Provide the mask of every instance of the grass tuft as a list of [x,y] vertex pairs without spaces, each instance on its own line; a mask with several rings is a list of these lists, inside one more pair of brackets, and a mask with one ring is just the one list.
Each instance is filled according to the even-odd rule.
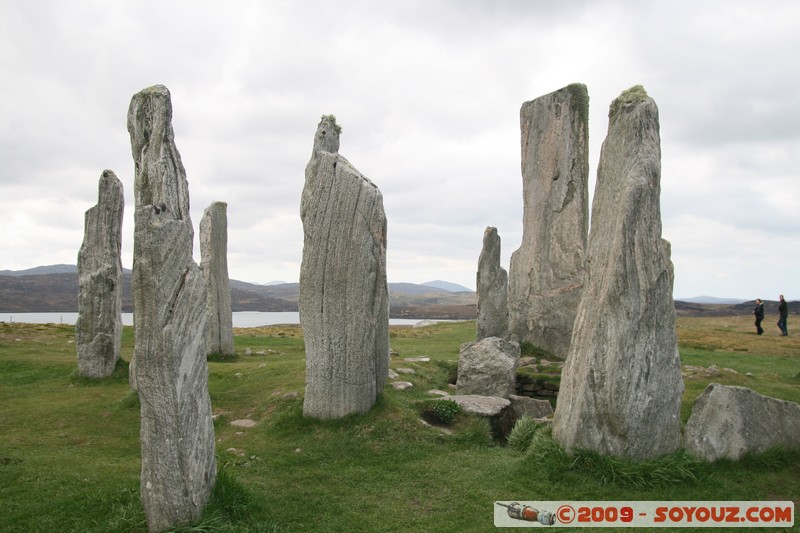
[[137,391],[129,390],[116,404],[119,409],[131,409],[140,410],[140,403],[139,396]]
[[494,446],[494,440],[490,424],[486,418],[475,416],[468,416],[462,418],[456,426],[456,432],[454,436],[454,441],[459,444],[469,448],[474,447],[479,448],[490,447]]
[[522,453],[526,452],[540,426],[534,419],[528,416],[524,416],[518,419],[507,438],[508,445],[512,448]]
[[237,362],[240,360],[240,356],[236,353],[232,354],[224,354],[217,353],[213,354],[207,354],[207,362],[228,363]]
[[434,364],[445,373],[446,377],[446,382],[450,384],[456,384],[458,376],[458,366],[457,362],[450,361],[446,360],[435,360]]
[[552,438],[551,429],[547,428],[535,433],[527,454],[538,464],[546,464],[551,479],[558,479],[569,473],[588,477],[602,485],[615,485],[620,487],[636,489],[651,489],[666,485],[695,483],[698,479],[703,465],[681,450],[658,458],[636,461],[601,455],[595,452],[579,450],[570,455]]

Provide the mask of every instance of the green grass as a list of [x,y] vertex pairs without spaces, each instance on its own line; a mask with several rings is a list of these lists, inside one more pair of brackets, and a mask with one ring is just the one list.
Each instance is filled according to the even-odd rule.
[[[800,453],[776,451],[737,462],[697,463],[681,452],[647,462],[629,462],[582,452],[568,457],[553,441],[546,429],[529,430],[508,446],[493,440],[487,422],[459,413],[451,425],[424,425],[420,419],[432,388],[448,390],[460,345],[474,339],[474,321],[419,328],[392,328],[392,368],[406,367],[416,372],[400,378],[414,382],[414,388],[401,392],[388,387],[371,412],[335,421],[303,419],[304,351],[299,327],[236,329],[236,355],[209,362],[209,384],[215,416],[219,480],[201,522],[178,531],[262,532],[329,531],[493,531],[493,501],[506,500],[795,500],[800,496]],[[146,524],[139,500],[139,408],[137,398],[129,392],[124,362],[107,380],[77,378],[73,327],[0,324],[0,531],[145,532]],[[731,367],[738,373],[687,379],[684,397],[684,423],[695,398],[709,382],[744,385],[771,396],[800,402],[800,343],[793,338],[755,337],[745,320],[679,319],[678,330],[684,365]],[[132,329],[126,328],[122,345],[126,361],[132,352]],[[229,422],[241,418],[254,419],[258,425],[249,429],[234,428]],[[406,357],[430,356],[431,362],[408,362]]]

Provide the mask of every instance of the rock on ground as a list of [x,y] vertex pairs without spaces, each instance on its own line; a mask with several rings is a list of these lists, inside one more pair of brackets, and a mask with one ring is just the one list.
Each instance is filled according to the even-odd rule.
[[688,453],[700,459],[711,462],[721,459],[737,460],[750,453],[762,453],[774,447],[789,449],[800,449],[800,404],[763,396],[748,388],[711,383],[696,400],[690,417],[686,425],[685,446]]
[[479,259],[477,277],[477,319],[476,324],[478,340],[489,337],[508,338],[508,303],[507,299],[508,285],[508,274],[501,266],[501,241],[496,228],[492,227],[487,227],[484,233],[482,250]]
[[323,419],[330,419],[368,411],[384,388],[389,368],[388,289],[386,279],[387,225],[381,193],[374,184],[360,173],[342,156],[338,154],[340,129],[333,116],[323,116],[317,128],[312,156],[306,168],[301,210],[304,233],[304,243],[298,303],[306,350],[306,387],[303,410],[306,416]]
[[516,421],[510,408],[511,403],[508,399],[494,396],[460,394],[445,397],[437,398],[437,400],[451,400],[457,403],[461,408],[464,413],[476,415],[486,418],[491,426],[494,436],[498,438],[508,435]]
[[495,337],[489,337],[473,343],[467,343],[460,349],[458,364],[458,374],[456,386],[459,395],[471,395],[494,396],[507,398],[516,391],[516,372],[520,356],[520,349],[518,344]]
[[638,459],[660,456],[677,450],[681,445],[680,406],[683,387],[675,326],[675,314],[672,296],[673,274],[669,243],[661,238],[660,193],[660,144],[658,110],[655,103],[640,86],[624,92],[612,103],[608,133],[602,147],[594,199],[587,257],[587,277],[568,356],[563,370],[554,420],[554,438],[568,450],[584,449],[615,456]]
[[205,347],[206,309],[206,287],[201,270],[192,258],[193,230],[189,213],[188,183],[171,127],[172,108],[169,91],[159,84],[133,95],[128,114],[128,124],[135,167],[135,221],[133,279],[136,367],[136,377],[141,407],[141,498],[150,531],[162,531],[200,518],[216,479],[215,447]]
[[79,313],[76,325],[76,339],[78,370],[80,376],[95,378],[107,377],[112,374],[120,355],[122,330],[121,311],[123,272],[121,262],[121,234],[124,206],[123,185],[112,170],[104,170],[99,180],[98,204],[86,211],[84,240],[78,255],[79,299]]
[[553,415],[554,411],[551,403],[547,400],[530,398],[525,396],[511,395],[509,399],[511,403],[511,408],[516,419],[522,418],[524,415],[534,419],[539,419],[548,417]]
[[588,227],[588,92],[583,84],[573,84],[552,93],[523,104],[520,112],[523,189],[523,234],[521,247],[512,254],[509,271],[508,305],[509,309],[509,334],[545,349],[562,358],[567,355],[577,308],[581,298]]
[[205,278],[208,293],[207,304],[208,321],[206,339],[206,354],[231,355],[235,353],[232,319],[231,293],[227,261],[227,204],[223,202],[213,202],[205,210],[199,226],[200,232],[201,267]]

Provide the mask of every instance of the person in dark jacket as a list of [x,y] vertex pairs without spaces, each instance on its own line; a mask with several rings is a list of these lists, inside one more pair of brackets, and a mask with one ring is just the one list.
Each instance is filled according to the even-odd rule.
[[765,315],[765,309],[762,300],[757,298],[755,301],[756,305],[754,310],[755,320],[755,324],[757,331],[757,335],[762,335],[764,331],[761,325]]
[[784,295],[779,295],[780,300],[778,310],[779,308],[779,319],[777,323],[778,326],[781,330],[781,336],[788,336],[787,324],[788,312],[788,307],[786,302],[784,299]]

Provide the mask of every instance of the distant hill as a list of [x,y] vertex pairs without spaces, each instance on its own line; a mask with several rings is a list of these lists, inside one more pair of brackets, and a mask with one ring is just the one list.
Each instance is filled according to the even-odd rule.
[[[73,265],[52,265],[19,271],[4,271],[0,275],[0,312],[78,312],[78,284],[77,267]],[[474,292],[456,293],[441,288],[408,283],[389,283],[390,311],[392,317],[473,319],[476,315],[477,298]],[[279,283],[263,285],[234,280],[230,280],[233,311],[298,311],[297,302],[299,291],[299,283]],[[133,306],[131,291],[131,271],[126,269],[123,278],[123,312],[132,312]]]
[[[78,312],[78,284],[77,267],[73,265],[51,265],[18,271],[0,271],[0,312],[7,313],[40,312]],[[401,283],[389,283],[390,303],[390,316],[394,318],[439,319],[472,319],[476,318],[477,294],[464,287],[452,283],[438,281],[425,284]],[[263,285],[231,280],[232,311],[297,311],[299,283]],[[677,316],[712,316],[749,315],[753,313],[754,302],[731,299],[722,299],[704,296],[685,300],[675,300],[675,307]],[[125,270],[123,278],[123,312],[133,311],[130,270]],[[764,300],[768,316],[777,315],[777,301]],[[800,314],[800,301],[790,301],[789,312],[793,315]],[[442,284],[445,288],[431,284]],[[724,303],[703,303],[709,301]]]
[[730,298],[720,298],[709,296],[697,296],[699,297],[687,298],[681,298],[677,300],[688,303],[711,304],[740,304],[748,301],[744,299]]
[[473,290],[461,285],[454,283],[441,280],[436,280],[427,282],[421,284],[425,286],[442,289],[447,291],[456,293],[463,292],[475,292]]
[[40,266],[28,269],[16,271],[8,270],[4,270],[0,271],[0,276],[24,276],[37,275],[52,274],[77,273],[77,266],[75,265],[57,264],[59,265]]
[[[674,304],[677,316],[720,316],[743,315],[752,315],[754,310],[755,304],[754,300],[737,303],[721,304],[699,303],[688,302],[684,300],[676,300]],[[778,314],[778,301],[762,300],[765,306],[767,317]],[[790,314],[800,314],[800,301],[789,301],[788,304],[788,310]]]

